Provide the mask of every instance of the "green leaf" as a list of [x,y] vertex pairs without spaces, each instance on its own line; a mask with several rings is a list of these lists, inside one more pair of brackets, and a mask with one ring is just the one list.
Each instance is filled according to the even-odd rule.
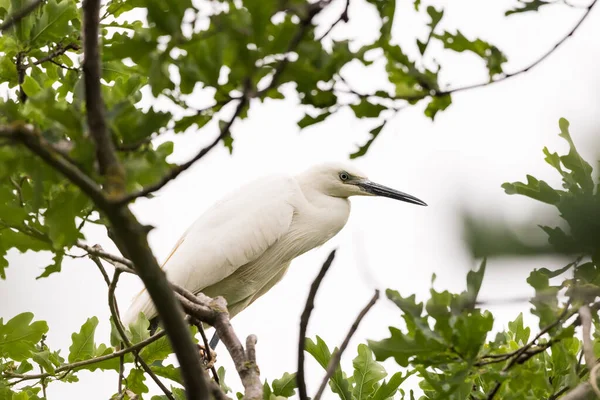
[[314,117],[308,114],[304,114],[306,115],[297,123],[301,130],[309,126],[323,121],[332,114],[330,111],[325,111],[321,113]]
[[402,372],[397,372],[390,378],[388,382],[383,382],[375,392],[371,398],[371,400],[387,400],[393,397],[397,391],[400,385],[410,376],[415,372],[409,373],[403,376]]
[[[441,20],[444,13],[443,9],[440,11],[436,10],[434,6],[427,6],[427,12],[431,19],[430,23],[428,25],[430,28],[430,32],[426,41],[424,42],[417,40],[417,45],[421,54],[423,56],[429,44],[435,29]],[[418,8],[418,6],[415,2],[415,8]]]
[[504,54],[496,47],[480,39],[476,39],[472,41],[468,39],[457,29],[456,35],[445,31],[443,35],[433,35],[443,43],[445,48],[458,52],[469,51],[477,55],[485,61],[491,79],[496,75],[503,73],[502,64],[504,64],[507,60]]
[[59,2],[55,0],[49,0],[42,9],[42,15],[36,21],[31,32],[31,44],[35,45],[44,44],[48,42],[62,40],[73,31],[73,26],[68,25],[70,21],[78,17],[77,7],[75,1],[71,0],[63,0]]
[[61,270],[62,263],[64,256],[64,252],[60,251],[56,252],[53,258],[53,263],[46,267],[45,267],[44,271],[40,275],[35,278],[37,279],[45,278],[47,277],[53,273],[62,271]]
[[538,180],[531,175],[527,175],[527,183],[518,182],[508,183],[504,183],[502,187],[508,195],[516,194],[520,194],[545,203],[554,205],[560,201],[560,192],[549,186],[546,182]]
[[168,340],[167,336],[163,336],[163,337],[155,341],[143,348],[143,349],[140,353],[141,357],[149,364],[150,364],[156,361],[161,361],[167,358],[173,351]]
[[361,157],[365,155],[374,141],[380,133],[388,121],[386,120],[378,126],[374,128],[369,132],[371,137],[364,145],[360,146],[358,150],[350,155],[350,159],[353,159]]
[[353,360],[354,372],[354,381],[355,385],[353,391],[353,398],[359,400],[365,400],[370,398],[377,388],[376,386],[378,382],[388,375],[382,365],[377,362],[373,359],[373,355],[370,349],[365,344],[360,344],[358,347],[358,356]]
[[30,97],[32,97],[39,93],[42,89],[36,80],[29,76],[25,76],[24,83],[23,81],[22,87],[25,93]]
[[51,361],[51,355],[50,351],[46,350],[43,351],[32,353],[32,358],[34,362],[35,362],[42,367],[43,367],[45,372],[54,373],[55,368],[54,367],[53,363]]
[[35,346],[48,331],[48,324],[44,321],[36,321],[31,323],[34,317],[33,313],[25,312],[15,316],[4,324],[0,317],[0,357],[9,358],[16,361],[23,361],[31,357],[32,353],[36,351]]
[[446,345],[432,338],[426,337],[424,333],[420,330],[416,330],[413,337],[404,333],[398,329],[393,327],[389,327],[391,337],[380,341],[369,340],[368,344],[375,354],[376,360],[380,361],[384,361],[392,356],[400,366],[407,367],[410,359],[414,357],[424,358],[436,356],[443,352],[447,349]]
[[76,216],[81,215],[83,210],[89,205],[89,199],[81,191],[72,187],[69,187],[62,190],[55,195],[44,215],[45,219],[45,223],[48,228],[48,234],[56,249],[64,246],[73,244],[77,239],[82,238],[82,234],[78,230],[75,220]]
[[527,345],[530,334],[530,327],[525,328],[523,324],[523,313],[521,312],[516,319],[512,322],[508,322],[509,331],[514,334],[514,340],[521,345]]
[[98,324],[98,317],[88,318],[82,326],[79,333],[74,333],[71,335],[72,339],[72,343],[69,349],[70,352],[68,358],[69,363],[90,359],[94,356],[95,345],[94,341],[95,331]]
[[[154,364],[151,368],[154,373],[159,376],[166,378],[183,385],[183,380],[181,374],[180,368],[178,368],[173,365],[161,366],[156,366]],[[149,364],[150,362],[143,359]]]
[[562,118],[559,121],[559,125],[561,132],[559,136],[563,138],[568,142],[570,149],[568,155],[559,158],[565,167],[573,172],[573,177],[583,190],[586,193],[592,194],[594,187],[594,183],[592,177],[592,166],[582,158],[577,151],[569,132],[569,123],[566,119]]
[[529,0],[531,1],[517,0],[521,6],[507,11],[505,12],[505,16],[508,16],[514,14],[532,11],[539,11],[540,7],[550,4],[554,3],[542,0]]
[[287,398],[291,397],[295,395],[296,381],[296,373],[291,374],[286,372],[281,378],[274,380],[272,384],[273,390],[273,394],[276,396],[281,396]]
[[132,344],[138,343],[150,337],[149,328],[150,324],[148,320],[142,312],[140,312],[136,321],[129,325],[129,329],[131,333],[131,340]]
[[219,384],[224,393],[226,394],[232,391],[230,387],[225,383],[225,378],[226,372],[223,366],[220,366],[217,371],[217,375],[219,379]]
[[367,98],[362,98],[359,104],[355,105],[350,105],[350,107],[354,112],[357,118],[373,118],[378,117],[381,112],[387,109],[385,106],[378,104],[374,104],[370,102]]
[[[316,338],[316,343],[306,337],[305,346],[305,351],[312,355],[319,364],[326,370],[331,357],[331,353],[326,343],[318,336]],[[352,400],[352,398],[348,381],[344,376],[339,364],[329,382],[332,391],[335,393],[343,400]],[[337,352],[337,349],[333,350]]]
[[450,94],[445,94],[440,96],[434,96],[428,104],[424,112],[425,115],[433,120],[434,120],[435,116],[438,112],[444,110],[452,103],[452,99]]
[[148,387],[144,384],[145,378],[144,372],[140,369],[134,368],[130,372],[126,379],[127,388],[136,394],[148,393],[149,391]]

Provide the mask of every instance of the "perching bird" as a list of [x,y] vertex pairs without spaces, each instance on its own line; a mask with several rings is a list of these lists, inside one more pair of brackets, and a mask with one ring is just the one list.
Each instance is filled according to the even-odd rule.
[[[198,218],[178,241],[162,266],[169,280],[195,293],[201,292],[210,297],[222,296],[227,300],[230,317],[235,316],[264,294],[283,278],[292,260],[304,253],[325,243],[338,233],[346,224],[350,211],[349,196],[382,196],[424,206],[424,202],[417,198],[370,181],[365,175],[350,165],[328,163],[315,166],[296,176],[282,175],[260,178],[236,190],[219,201]],[[147,291],[143,289],[135,298],[127,312],[124,321],[127,326],[135,321],[141,311],[149,319],[156,317],[156,310]],[[217,341],[211,341],[211,347],[215,347]]]

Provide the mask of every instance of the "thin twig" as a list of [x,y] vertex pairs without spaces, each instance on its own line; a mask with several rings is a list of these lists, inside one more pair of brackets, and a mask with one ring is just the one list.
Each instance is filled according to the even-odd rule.
[[247,96],[243,96],[239,101],[232,117],[222,127],[219,134],[215,140],[199,152],[190,160],[174,167],[156,183],[145,188],[137,192],[126,195],[116,200],[115,203],[119,205],[124,205],[140,197],[146,196],[160,189],[178,176],[202,158],[220,142],[224,138],[228,135],[231,127],[236,119],[241,113],[243,109],[247,104],[248,100]]
[[307,395],[304,368],[304,356],[307,326],[314,306],[314,300],[320,285],[324,277],[331,265],[335,257],[336,249],[332,250],[312,284],[307,298],[304,310],[301,316],[298,343],[298,363],[296,381],[297,379],[298,393],[300,400],[306,400],[308,399]]
[[3,32],[11,27],[27,16],[42,4],[43,0],[33,0],[28,4],[21,9],[13,13],[11,16],[7,17],[5,21],[0,25],[0,32]]
[[61,372],[67,373],[76,369],[82,367],[119,357],[132,352],[139,350],[165,336],[166,332],[163,330],[158,332],[154,335],[136,344],[113,353],[98,357],[93,358],[86,360],[64,365],[55,369],[55,373],[31,374],[26,374],[4,373],[3,376],[7,378],[18,378],[24,380],[41,379],[47,377],[52,377]]
[[207,357],[207,364],[208,366],[212,360],[212,365],[210,366],[211,374],[212,372],[213,380],[218,384],[220,384],[217,372],[214,366],[214,361],[212,358],[212,350],[209,344],[209,341],[204,330],[202,322],[194,319],[194,324],[197,328],[202,338],[204,345],[204,350]]
[[358,315],[345,338],[338,351],[334,352],[326,369],[326,373],[316,394],[312,400],[320,400],[329,380],[339,366],[340,361],[343,353],[347,347],[351,338],[356,331],[360,323],[365,316],[375,304],[379,297],[379,290],[376,290],[374,295],[369,302]]
[[83,41],[84,57],[83,66],[87,121],[90,133],[95,143],[96,149],[96,157],[98,161],[100,172],[105,178],[105,188],[109,195],[119,195],[124,191],[125,183],[124,170],[117,157],[115,147],[107,128],[105,117],[105,108],[102,96],[101,81],[101,62],[99,46],[99,22],[100,0],[83,0]]
[[[171,284],[177,298],[189,316],[214,326],[231,356],[245,389],[245,399],[256,400],[262,399],[262,385],[258,367],[255,362],[250,362],[248,356],[255,356],[247,353],[233,329],[230,322],[225,299],[221,297],[211,298],[200,293],[196,295],[177,285]],[[137,274],[137,270],[130,268],[133,264],[130,260],[104,252],[97,246],[90,246],[78,241],[77,246],[92,254],[115,263],[116,271]],[[216,388],[208,383],[211,392]],[[227,398],[224,395],[218,398]]]
[[[580,19],[569,32],[566,36],[565,36],[551,48],[530,64],[523,68],[514,72],[502,75],[501,77],[494,80],[464,86],[442,91],[434,91],[433,96],[434,97],[442,96],[487,86],[513,78],[531,70],[539,65],[565,43],[568,38],[572,37],[583,22],[586,19],[597,2],[597,0],[595,0],[587,7],[586,11]],[[411,100],[418,100],[429,96],[429,94],[424,95],[403,97],[399,97],[398,99]]]
[[320,37],[316,39],[316,41],[320,41],[327,37],[335,27],[338,24],[342,22],[346,23],[349,21],[349,17],[348,13],[350,4],[350,0],[346,0],[345,8],[337,20],[329,27],[327,31],[323,33]]
[[597,378],[598,380],[597,374],[599,367],[600,369],[600,364],[596,364],[590,371],[590,374],[589,381],[593,390],[598,398],[600,398],[600,388],[598,387]]
[[[32,63],[22,66],[25,68],[29,68],[35,65],[38,65],[48,61],[53,62],[55,58],[65,53],[70,50],[80,50],[80,46],[75,43],[70,43],[64,47],[59,43],[53,51],[49,53],[45,56]],[[64,68],[70,69],[72,67],[64,66]],[[61,63],[56,64],[63,67]]]

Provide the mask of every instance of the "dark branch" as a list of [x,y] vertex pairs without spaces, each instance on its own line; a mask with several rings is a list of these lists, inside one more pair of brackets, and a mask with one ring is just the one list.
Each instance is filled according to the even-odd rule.
[[[31,67],[35,65],[39,65],[43,63],[48,61],[53,62],[55,58],[65,53],[70,50],[79,50],[80,46],[75,43],[70,43],[64,47],[60,42],[53,51],[49,53],[45,56],[32,63],[22,66],[26,69]],[[62,67],[62,64],[56,64]],[[63,66],[69,69],[71,67]]]
[[[118,204],[125,204],[139,198],[159,190],[206,155],[210,151],[223,139],[230,134],[230,130],[235,120],[241,113],[243,109],[248,103],[250,97],[259,97],[265,94],[270,90],[278,85],[280,78],[289,62],[286,56],[276,67],[268,86],[256,93],[249,93],[248,80],[245,86],[243,95],[237,99],[239,102],[232,117],[223,125],[217,138],[190,160],[175,167],[158,182],[145,188],[138,192],[127,195],[115,201]],[[307,7],[306,14],[299,23],[299,28],[289,44],[287,52],[291,52],[296,49],[311,26],[313,18],[327,6],[331,0],[322,0],[311,4]],[[224,103],[226,104],[234,99],[229,98]],[[204,110],[198,110],[199,113]]]
[[346,0],[345,8],[337,20],[329,27],[327,31],[322,34],[318,39],[315,40],[320,41],[322,40],[329,35],[334,28],[340,23],[342,22],[347,23],[349,20],[349,15],[348,13],[350,4],[350,0]]
[[[246,392],[245,399],[262,399],[262,384],[260,380],[259,370],[255,360],[255,340],[248,339],[252,345],[249,349],[245,350],[231,325],[225,299],[221,297],[211,298],[201,293],[195,295],[189,291],[177,285],[171,284],[171,288],[175,291],[177,298],[188,315],[194,319],[210,324],[218,333],[231,356]],[[138,271],[129,268],[131,261],[109,254],[94,247],[89,246],[79,242],[77,246],[89,252],[114,263],[115,268],[120,271],[139,275]],[[215,390],[211,385],[211,391]]]
[[45,161],[49,165],[61,173],[77,186],[97,204],[101,208],[106,207],[107,201],[99,186],[89,177],[78,168],[53,149],[51,145],[42,137],[40,132],[31,125],[20,122],[15,122],[9,125],[0,126],[0,136],[22,144]]
[[[328,0],[326,1],[322,0],[311,4],[307,7],[306,14],[301,20],[299,24],[299,29],[288,45],[287,53],[294,52],[312,25],[313,18],[325,8],[332,0]],[[270,90],[278,85],[279,81],[289,62],[287,55],[279,62],[273,74],[269,85],[257,93],[256,96],[260,97],[266,94]]]
[[304,310],[301,316],[298,343],[298,365],[296,378],[300,400],[306,400],[308,399],[307,395],[304,368],[304,357],[306,334],[308,324],[314,305],[314,300],[320,285],[324,277],[331,265],[335,257],[336,250],[334,249],[329,255],[311,286]]
[[240,114],[249,101],[245,94],[239,101],[232,117],[221,128],[220,133],[214,141],[204,148],[188,161],[175,167],[158,182],[143,189],[138,192],[126,195],[116,200],[116,204],[121,205],[126,204],[140,197],[146,196],[160,189],[178,176],[206,155],[210,151],[224,138],[229,135],[231,127],[236,119]]
[[360,323],[365,316],[375,304],[379,297],[379,292],[377,289],[374,295],[369,302],[358,315],[345,338],[338,351],[334,352],[326,369],[326,373],[318,390],[313,400],[320,400],[321,397],[326,387],[327,383],[338,367],[343,353],[347,347],[350,340],[356,331]]
[[0,32],[3,32],[11,27],[27,16],[42,4],[43,0],[34,0],[20,10],[16,11],[13,15],[9,16],[0,26]]
[[83,65],[86,107],[87,111],[87,121],[90,133],[96,145],[96,157],[98,161],[100,172],[105,178],[105,189],[110,196],[121,195],[124,190],[125,183],[124,170],[117,157],[114,145],[108,132],[105,119],[105,109],[101,89],[101,63],[99,45],[99,20],[100,0],[83,0],[83,40],[84,58]]

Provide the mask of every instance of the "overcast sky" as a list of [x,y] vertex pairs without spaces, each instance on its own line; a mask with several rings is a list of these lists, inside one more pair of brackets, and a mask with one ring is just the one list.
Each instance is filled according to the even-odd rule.
[[[365,305],[375,289],[393,288],[426,300],[433,272],[437,275],[436,289],[464,290],[466,272],[480,262],[471,259],[461,236],[460,209],[467,207],[483,215],[497,215],[513,222],[530,217],[540,206],[523,197],[507,196],[499,186],[505,181],[522,180],[527,173],[557,184],[557,176],[543,160],[542,147],[564,152],[567,146],[557,135],[560,116],[570,120],[572,136],[584,157],[592,161],[596,155],[594,137],[599,122],[600,50],[595,39],[600,36],[600,11],[596,9],[568,42],[536,69],[500,84],[453,95],[453,104],[432,122],[422,115],[424,103],[404,111],[388,124],[366,157],[353,162],[373,180],[417,196],[427,202],[430,207],[419,207],[386,199],[362,198],[352,199],[352,214],[345,228],[327,244],[295,260],[283,281],[232,321],[240,339],[251,333],[258,335],[258,361],[262,378],[270,381],[296,369],[297,327],[309,286],[330,250],[338,247],[338,255],[319,292],[308,332],[309,338],[319,334],[331,347],[339,345],[360,309]],[[275,172],[299,172],[319,161],[343,160],[368,138],[368,131],[378,123],[354,118],[351,112],[342,112],[300,133],[295,123],[304,115],[295,99],[254,104],[247,120],[235,123],[233,156],[220,146],[157,194],[155,199],[138,201],[133,208],[140,220],[156,227],[150,234],[150,244],[161,262],[189,224],[223,194],[256,177]],[[26,310],[49,323],[48,345],[67,356],[72,334],[93,314],[100,318],[96,341],[108,342],[109,332],[106,286],[90,260],[65,260],[62,273],[40,280],[34,280],[49,259],[46,255],[10,253],[6,281],[0,281],[0,316],[6,319]],[[486,2],[467,0],[448,5],[440,29],[454,30],[457,26],[467,38],[480,37],[499,46],[508,56],[507,72],[526,66],[561,39],[582,15],[582,11],[560,6],[549,7],[538,14],[529,13],[505,18],[503,12],[517,3],[509,0]],[[504,304],[500,301],[532,293],[524,281],[531,267],[555,268],[564,265],[564,259],[491,259],[481,293],[482,298],[496,300],[492,308],[498,329],[530,307],[526,303]],[[443,65],[441,79],[452,87],[483,81],[488,76],[482,61],[473,56],[446,52],[435,44],[427,52]],[[116,373],[83,373],[78,384],[52,384],[48,390],[49,399],[106,399],[116,391]],[[364,320],[341,362],[348,372],[358,344],[368,339],[381,339],[389,333],[386,327],[400,323],[400,311],[383,298]],[[425,37],[426,13],[414,14],[411,1],[398,2],[394,36],[406,52],[416,57],[415,36]],[[364,43],[374,38],[378,28],[373,7],[360,0],[351,2],[350,23],[335,30],[334,38],[352,37]],[[193,133],[172,137],[176,145],[172,161],[186,161],[217,133],[214,123],[197,135]],[[373,91],[386,81],[384,75],[353,66],[343,72],[359,91]],[[142,285],[136,277],[123,277],[118,290],[121,311]],[[218,363],[228,368],[227,383],[238,390],[241,386],[226,350],[218,346]],[[324,371],[309,356],[307,363],[309,393],[315,393]],[[113,250],[101,229],[88,230],[88,241]],[[337,18],[345,1],[336,0],[330,10],[318,19],[324,24]],[[398,367],[386,362],[390,376]],[[201,94],[196,100],[199,107],[207,100]],[[146,383],[153,393],[158,393],[152,381]],[[536,326],[538,321],[530,317],[525,320]]]

